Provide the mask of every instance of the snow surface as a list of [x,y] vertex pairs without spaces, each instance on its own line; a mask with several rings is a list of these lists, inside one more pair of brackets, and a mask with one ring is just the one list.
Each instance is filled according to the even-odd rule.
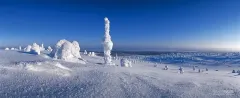
[[[240,69],[238,66],[234,66],[230,67],[226,66],[221,66],[221,64],[217,67],[209,67],[209,71],[205,71],[200,73],[192,70],[192,67],[184,67],[184,74],[179,74],[179,67],[180,65],[164,64],[158,64],[154,67],[155,63],[141,60],[140,56],[132,55],[140,59],[128,58],[136,61],[136,63],[132,63],[133,67],[128,68],[117,66],[107,66],[103,65],[103,57],[96,56],[92,57],[83,55],[82,58],[87,62],[84,64],[67,62],[60,60],[55,60],[51,58],[46,58],[47,54],[42,53],[39,55],[35,55],[14,51],[8,51],[0,50],[0,98],[33,98],[37,97],[44,98],[54,97],[61,98],[124,98],[176,98],[240,98],[240,76],[236,73],[232,73],[232,69]],[[112,61],[118,65],[120,65],[120,60],[114,60]],[[167,65],[168,65],[168,70],[162,70]],[[118,58],[127,58],[119,56]],[[210,61],[202,61],[206,63]],[[211,57],[210,55],[205,57]],[[217,69],[220,71],[215,71]]]

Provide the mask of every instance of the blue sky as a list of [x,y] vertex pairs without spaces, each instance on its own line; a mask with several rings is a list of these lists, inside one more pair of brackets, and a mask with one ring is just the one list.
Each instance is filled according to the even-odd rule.
[[149,0],[117,0],[113,2],[112,0],[105,0],[75,1],[71,0],[58,2],[49,0],[48,1],[10,2],[1,2],[0,7],[0,47],[11,46],[15,46],[31,44],[34,42],[40,43],[44,43],[47,45],[54,45],[59,39],[75,40],[79,41],[81,47],[86,48],[101,47],[101,41],[104,34],[104,17],[108,17],[111,23],[110,34],[111,34],[115,49],[139,49],[143,50],[151,49],[155,50],[169,48],[204,49],[240,50],[240,34],[239,30],[240,14],[240,1],[236,0],[155,0],[157,1]]

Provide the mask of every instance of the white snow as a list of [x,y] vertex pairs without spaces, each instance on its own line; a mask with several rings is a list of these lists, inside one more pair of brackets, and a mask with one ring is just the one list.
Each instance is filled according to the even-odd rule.
[[[93,98],[91,97],[100,98],[146,98],[240,98],[240,78],[238,73],[232,73],[233,69],[239,70],[240,68],[237,66],[228,67],[219,65],[219,67],[209,67],[210,70],[199,73],[197,71],[193,71],[192,66],[188,67],[184,67],[184,74],[179,74],[179,67],[174,65],[166,64],[157,64],[157,67],[153,67],[156,63],[144,62],[139,59],[133,59],[137,62],[131,64],[134,66],[131,68],[127,68],[119,66],[105,66],[101,64],[103,57],[82,55],[82,58],[86,60],[86,64],[73,63],[60,60],[54,60],[50,58],[45,58],[40,55],[39,56],[13,51],[0,51],[0,98],[7,98],[25,97],[29,98],[38,97],[44,98],[48,97],[67,98]],[[112,62],[120,66],[120,60],[113,60]],[[168,70],[162,70],[166,65],[168,65]],[[215,71],[216,68],[220,71]],[[119,56],[119,58],[125,58],[120,56]]]
[[[134,63],[132,68],[128,68],[117,66],[105,66],[98,63],[103,63],[103,57],[95,56],[95,57],[83,55],[82,58],[86,60],[86,64],[72,63],[59,60],[54,60],[50,58],[46,58],[39,56],[13,51],[0,51],[0,98],[14,98],[18,97],[22,98],[24,97],[31,98],[35,97],[46,98],[50,97],[65,98],[127,98],[192,98],[240,98],[240,78],[238,73],[232,73],[232,69],[240,69],[238,66],[227,67],[219,65],[219,67],[209,67],[209,71],[205,71],[200,73],[192,70],[192,67],[184,67],[184,74],[179,74],[179,67],[174,65],[164,64],[158,64],[158,67],[152,67],[156,63],[144,62],[139,59]],[[113,63],[120,65],[120,60],[113,60]],[[165,65],[168,65],[168,70],[163,70]],[[220,71],[215,71],[216,68]],[[119,58],[125,58],[120,56],[119,56]]]

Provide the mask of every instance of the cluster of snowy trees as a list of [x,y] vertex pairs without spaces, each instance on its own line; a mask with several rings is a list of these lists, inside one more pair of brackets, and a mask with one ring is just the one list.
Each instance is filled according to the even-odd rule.
[[120,60],[121,67],[132,67],[131,61],[130,61],[127,59],[121,59],[121,62]]
[[[33,43],[32,45],[29,45],[23,49],[24,52],[28,52],[34,54],[40,55],[42,50],[43,52],[45,49],[43,45],[43,43],[40,47],[37,43]],[[20,49],[20,47],[18,48]],[[20,51],[21,51],[22,50],[20,50]]]
[[237,71],[233,70],[232,73],[238,73],[239,76],[240,74],[240,70]]
[[57,59],[66,60],[66,61],[76,58],[74,59],[78,59],[81,58],[80,53],[80,47],[78,42],[76,41],[71,42],[64,39],[59,41],[58,41],[54,48],[50,54],[53,58]]

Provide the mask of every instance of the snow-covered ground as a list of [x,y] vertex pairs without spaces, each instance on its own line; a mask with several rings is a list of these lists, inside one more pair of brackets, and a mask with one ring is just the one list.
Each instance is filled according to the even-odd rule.
[[[206,55],[203,59],[200,55],[192,57],[193,54],[173,55],[149,56],[136,56],[130,57],[132,61],[136,60],[136,63],[132,63],[132,67],[120,67],[120,59],[114,60],[112,61],[119,66],[103,66],[104,61],[102,56],[89,56],[81,54],[82,58],[86,61],[86,64],[79,63],[67,62],[60,60],[54,60],[48,56],[48,52],[44,52],[39,55],[35,55],[22,52],[0,50],[0,98],[16,98],[20,97],[33,98],[37,97],[44,98],[54,97],[59,98],[134,98],[240,98],[240,77],[235,73],[230,73],[233,69],[237,70],[240,69],[237,63],[228,62],[221,63],[222,58],[217,63],[213,60],[208,59],[204,59],[206,57],[213,58],[214,54]],[[165,60],[167,57],[176,58],[171,60],[173,61],[180,56],[185,59],[192,58],[187,63],[187,59],[184,63],[175,63],[177,62],[170,63]],[[184,66],[184,74],[179,74],[179,66]],[[206,66],[210,70],[198,73],[198,68],[200,67],[202,71]],[[165,65],[168,65],[169,70],[163,70]],[[193,71],[191,66],[196,66],[196,71]],[[221,55],[216,55],[217,58],[221,58]],[[160,60],[162,60],[161,63],[156,62]],[[198,63],[199,59],[203,63]],[[190,63],[189,67],[185,66]],[[227,60],[230,58],[226,58],[223,60]],[[215,66],[210,64],[218,64]],[[231,64],[233,66],[225,66]],[[235,57],[235,54],[230,56]]]

